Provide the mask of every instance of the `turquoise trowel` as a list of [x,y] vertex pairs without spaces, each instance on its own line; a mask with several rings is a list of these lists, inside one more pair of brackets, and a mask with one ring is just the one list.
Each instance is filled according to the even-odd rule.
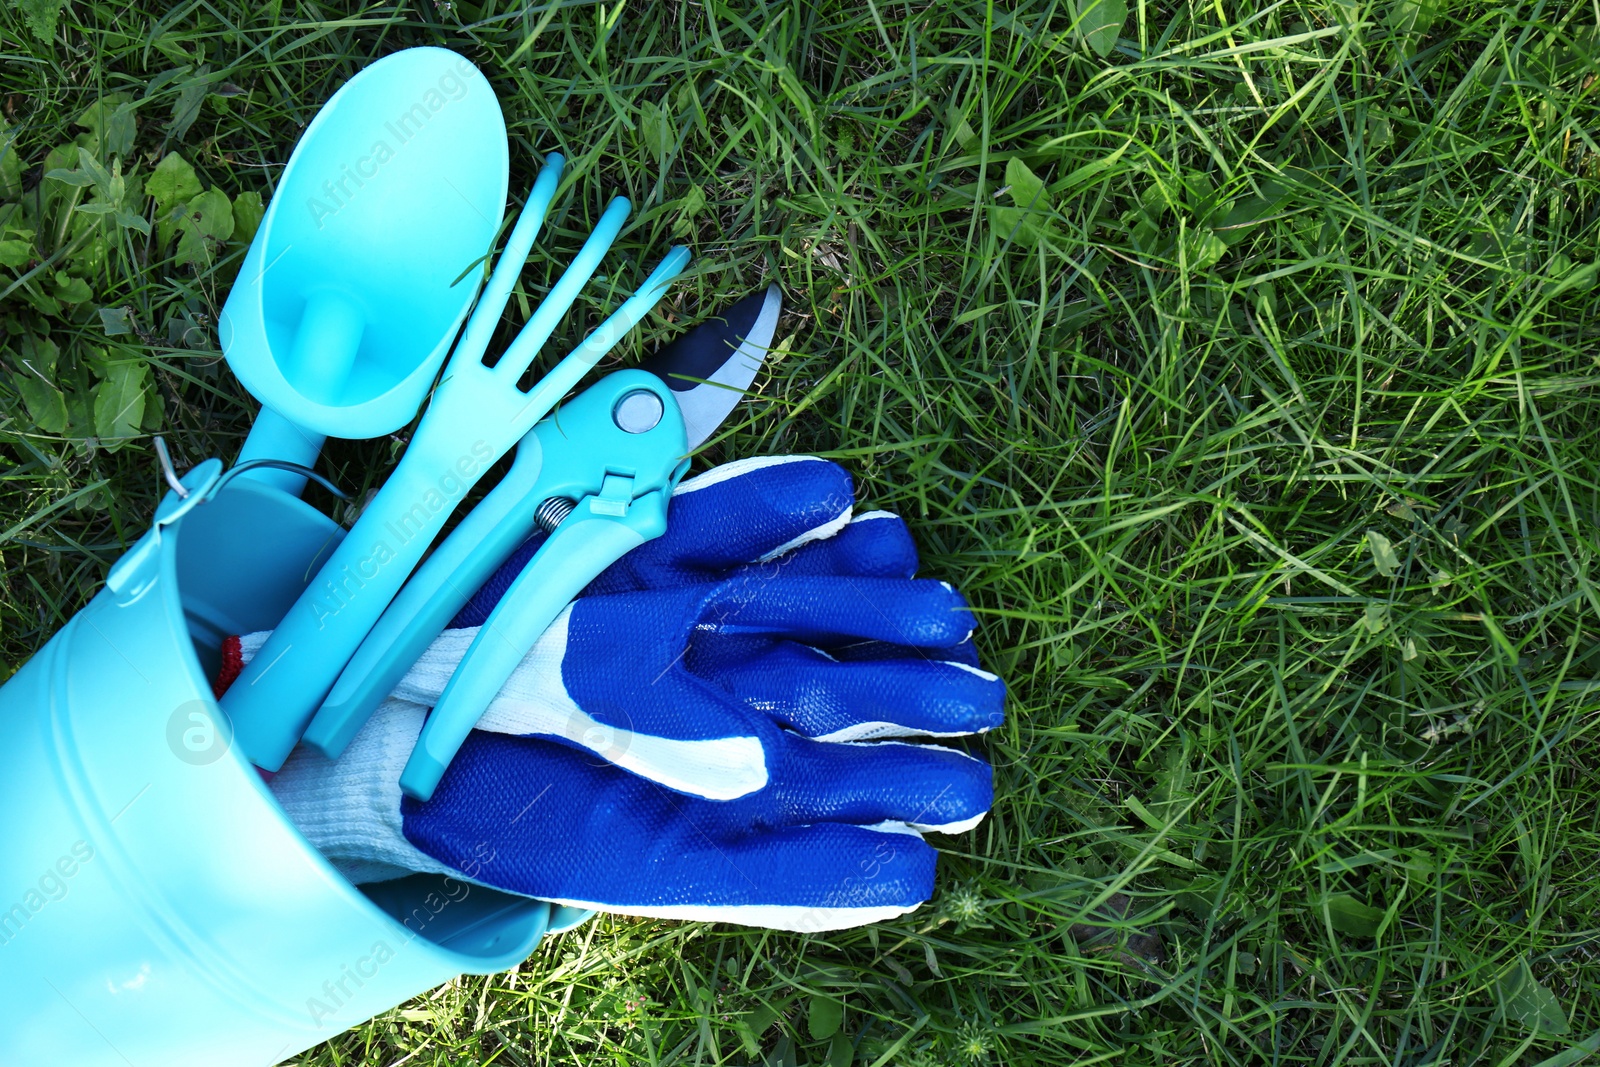
[[[507,135],[497,97],[483,76],[466,58],[445,49],[426,47],[402,50],[372,64],[347,81],[310,122],[289,160],[219,318],[222,348],[233,372],[263,406],[238,458],[311,467],[327,435],[358,440],[393,433],[415,417],[477,293],[482,273],[476,266],[489,253],[505,208],[508,183]],[[297,494],[305,479],[291,470],[256,469],[245,475]]]

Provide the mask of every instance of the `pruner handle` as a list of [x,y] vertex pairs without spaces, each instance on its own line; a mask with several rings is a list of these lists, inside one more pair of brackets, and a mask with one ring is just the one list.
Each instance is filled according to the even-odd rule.
[[501,482],[474,507],[409,580],[352,657],[305,732],[303,741],[328,759],[338,759],[378,707],[477,590],[509,558],[534,530],[534,512],[543,497],[538,490],[544,453],[538,427],[519,442],[516,460]]
[[535,493],[527,500],[550,535],[505,592],[469,646],[432,711],[401,778],[402,789],[415,799],[428,800],[471,730],[535,643],[570,601],[626,552],[666,532],[668,499],[688,466],[685,421],[668,385],[656,375],[636,368],[614,372],[551,415],[539,428],[544,456]]
[[588,583],[629,551],[665,532],[669,487],[629,499],[605,493],[585,497],[556,528],[501,598],[468,648],[426,722],[400,780],[402,791],[417,800],[429,800],[448,766],[479,719],[542,634]]

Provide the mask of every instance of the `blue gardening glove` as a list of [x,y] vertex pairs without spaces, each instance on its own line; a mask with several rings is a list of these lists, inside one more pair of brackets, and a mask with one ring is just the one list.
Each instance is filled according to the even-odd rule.
[[392,700],[382,705],[339,761],[331,763],[301,748],[270,783],[281,804],[305,836],[354,882],[431,871],[570,906],[655,918],[721,921],[807,933],[885,920],[912,910],[932,895],[936,852],[920,835],[927,830],[957,833],[976,825],[993,802],[989,765],[957,750],[896,742],[841,744],[799,740],[774,761],[770,786],[736,801],[711,801],[679,794],[570,747],[538,739],[473,731],[427,803],[401,795],[399,773],[424,722],[425,708]]
[[[928,828],[958,833],[979,821],[993,799],[988,765],[957,750],[861,738],[981,732],[1000,722],[1003,685],[973,664],[970,613],[943,583],[912,580],[916,556],[903,523],[880,512],[852,518],[849,478],[832,463],[803,459],[732,464],[686,483],[672,502],[668,534],[631,554],[591,585],[535,651],[526,692],[491,710],[463,748],[430,803],[401,800],[398,775],[451,662],[475,630],[450,631],[430,651],[441,670],[414,670],[336,764],[299,751],[272,786],[301,830],[356,881],[431,869],[561,903],[660,917],[720,919],[801,931],[837,928],[904,913],[931,894],[934,853],[919,837]],[[489,582],[458,622],[480,622],[526,557]],[[590,725],[583,731],[524,727],[553,707]],[[730,788],[707,770],[720,764],[744,775]],[[655,772],[648,778],[626,771],[631,761]]]
[[[478,730],[559,740],[685,794],[722,800],[748,795],[768,784],[770,759],[799,737],[843,741],[920,735],[950,737],[986,731],[1001,722],[1004,684],[976,666],[972,617],[960,595],[943,582],[913,579],[918,557],[903,521],[882,511],[853,517],[853,486],[841,466],[812,457],[782,457],[731,463],[683,483],[671,500],[667,534],[634,550],[600,576],[548,629],[477,723]],[[395,689],[395,697],[431,708],[481,625],[543,539],[541,535],[510,560],[484,587]],[[265,637],[245,638],[247,656]]]

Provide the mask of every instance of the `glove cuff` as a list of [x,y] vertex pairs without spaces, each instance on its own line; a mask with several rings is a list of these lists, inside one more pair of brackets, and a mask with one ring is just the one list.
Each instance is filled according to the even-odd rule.
[[269,786],[282,808],[304,837],[350,882],[357,884],[388,880],[419,872],[446,874],[464,880],[462,873],[435,860],[408,843],[402,829],[400,776],[426,717],[426,708],[390,699],[379,707],[339,760],[330,762],[303,745],[294,751]]

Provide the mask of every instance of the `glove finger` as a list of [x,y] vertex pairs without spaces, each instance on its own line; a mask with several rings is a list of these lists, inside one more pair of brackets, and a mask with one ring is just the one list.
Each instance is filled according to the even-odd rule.
[[540,742],[473,732],[427,804],[406,798],[400,805],[405,840],[421,852],[481,882],[559,903],[653,917],[729,921],[794,930],[835,929],[903,914],[931,896],[936,853],[914,833],[877,831],[850,825],[773,826],[762,820],[764,801],[710,802],[674,795],[612,767],[592,767],[574,752]]
[[809,933],[843,929],[889,920],[913,911],[932,896],[937,853],[918,836],[836,824],[774,831],[759,838],[713,847],[696,833],[657,840],[636,856],[642,872],[634,879],[586,870],[520,872],[511,884],[494,883],[503,889],[570,907],[657,919],[730,923],[776,930]]
[[749,574],[718,584],[702,604],[699,629],[727,635],[772,634],[823,647],[862,640],[886,641],[913,648],[940,648],[963,643],[976,625],[963,597],[950,586],[940,581],[798,575],[792,578],[781,573],[774,578]]
[[857,515],[835,536],[807,543],[763,563],[753,564],[736,573],[758,572],[771,574],[781,570],[786,575],[834,575],[909,579],[915,575],[918,564],[917,552],[908,527],[898,516],[886,511],[875,511]]
[[803,735],[825,741],[847,741],[916,735],[953,736],[985,732],[1002,723],[1005,685],[996,675],[960,662],[943,660],[941,650],[924,657],[903,657],[865,664],[842,662],[817,649],[782,641],[760,655],[741,657],[718,673],[717,680],[738,700]]
[[665,839],[644,859],[658,885],[636,887],[609,895],[622,898],[611,902],[556,897],[564,902],[655,918],[723,922],[798,932],[836,930],[891,919],[915,909],[932,896],[937,853],[916,833],[888,832],[838,823],[763,831],[731,841],[713,841],[696,825]]
[[670,502],[667,532],[631,552],[592,583],[583,595],[591,595],[668,587],[720,579],[735,568],[834,534],[848,523],[854,503],[853,482],[842,466],[813,456],[780,456],[742,460],[722,465],[679,484]]
[[[828,649],[829,654],[842,662],[867,663],[903,658],[907,652],[903,646],[883,641],[861,641]],[[954,645],[943,647],[938,650],[939,658],[973,667],[981,667],[975,641],[970,633],[965,640]]]
[[952,748],[892,741],[847,743],[820,742],[786,733],[768,742],[773,784],[745,802],[764,800],[773,807],[767,814],[773,825],[807,825],[825,822],[959,834],[977,825],[993,804],[993,775],[989,763]]
[[[851,825],[819,824],[778,830],[718,847],[714,853],[700,845],[701,856],[685,851],[685,866],[720,868],[727,872],[725,886],[738,891],[703,892],[704,904],[643,910],[638,906],[615,909],[656,917],[722,921],[796,932],[814,932],[847,928],[890,919],[915,909],[932,896],[937,853],[916,833],[886,832]],[[694,850],[698,834],[684,837],[680,850]]]

